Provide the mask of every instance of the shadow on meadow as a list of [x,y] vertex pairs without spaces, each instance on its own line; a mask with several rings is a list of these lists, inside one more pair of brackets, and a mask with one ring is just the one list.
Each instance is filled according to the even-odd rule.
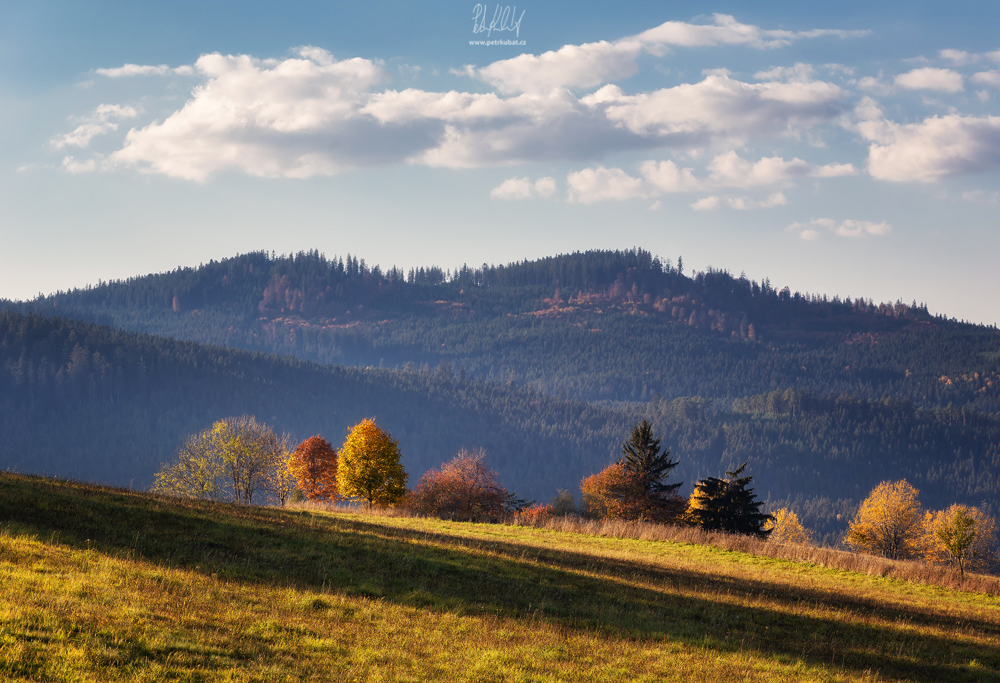
[[[0,473],[0,527],[12,534],[35,534],[41,539],[177,568],[192,569],[224,580],[290,586],[384,600],[417,608],[441,609],[520,622],[538,620],[566,629],[590,629],[612,636],[654,641],[679,640],[696,647],[729,652],[750,649],[766,656],[921,680],[1000,680],[1000,649],[994,645],[1000,632],[998,621],[888,603],[840,592],[709,573],[554,548],[543,548],[388,525],[362,519],[318,515],[314,513],[175,500],[124,491]],[[829,616],[808,614],[815,607],[824,608]],[[758,606],[732,604],[745,599],[757,600]],[[970,637],[989,638],[993,643],[970,642]]]

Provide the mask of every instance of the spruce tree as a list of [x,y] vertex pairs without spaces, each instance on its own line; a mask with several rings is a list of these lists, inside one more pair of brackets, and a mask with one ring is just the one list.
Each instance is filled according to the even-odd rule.
[[744,463],[734,471],[726,471],[727,479],[721,479],[710,477],[698,482],[692,497],[692,513],[698,523],[706,530],[715,530],[757,536],[766,539],[771,532],[763,527],[772,516],[761,512],[762,501],[757,500],[753,489],[748,486],[754,477],[742,475],[748,463]]
[[620,462],[625,471],[637,480],[644,499],[644,516],[652,521],[669,521],[683,512],[686,506],[684,499],[679,496],[677,492],[683,482],[666,484],[670,471],[680,463],[670,459],[669,451],[660,449],[661,439],[653,437],[652,428],[648,421],[643,420],[633,428],[629,439],[622,443],[622,458]]

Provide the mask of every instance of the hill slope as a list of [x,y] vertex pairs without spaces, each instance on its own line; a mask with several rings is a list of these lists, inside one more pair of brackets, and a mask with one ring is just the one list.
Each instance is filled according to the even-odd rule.
[[424,372],[330,366],[114,330],[93,324],[0,312],[0,466],[145,488],[161,463],[171,458],[184,437],[227,415],[250,413],[299,439],[320,433],[337,443],[358,420],[372,415],[400,441],[412,485],[425,470],[447,460],[460,448],[485,447],[504,484],[531,498],[548,501],[559,487],[576,492],[580,479],[602,468],[618,456],[618,445],[639,418],[648,418],[681,464],[674,474],[687,494],[697,478],[716,476],[748,459],[760,496],[793,503],[807,525],[835,543],[854,507],[879,481],[905,477],[919,488],[925,505],[942,508],[955,501],[1000,511],[1000,420],[968,409],[920,409],[906,401],[830,398],[789,390],[732,401],[682,398],[612,408],[550,397],[522,388],[459,378],[444,371]]
[[793,387],[821,394],[908,398],[919,406],[967,405],[989,412],[1000,412],[1000,332],[932,316],[921,306],[802,295],[718,271],[691,274],[640,249],[569,254],[535,261],[443,271],[439,268],[383,271],[353,257],[327,259],[314,251],[281,258],[258,252],[199,266],[71,291],[19,304],[18,309],[85,319],[135,331],[349,365],[395,367],[448,364],[470,376],[528,384],[546,393],[588,400],[643,401],[656,397],[698,396],[729,399]]
[[0,674],[6,680],[74,679],[147,680],[177,678],[207,680],[551,680],[994,681],[1000,668],[1000,603],[998,599],[691,545],[605,538],[525,528],[240,507],[183,501],[0,473]]

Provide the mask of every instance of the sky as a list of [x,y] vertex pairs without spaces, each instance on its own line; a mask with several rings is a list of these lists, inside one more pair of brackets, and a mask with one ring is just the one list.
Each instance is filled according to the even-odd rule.
[[330,256],[352,254],[384,267],[498,263],[590,249],[641,247],[694,269],[718,268],[803,292],[927,304],[932,312],[984,324],[1000,323],[1000,36],[1000,10],[983,3],[619,2],[375,2],[0,2],[0,298],[17,299],[264,250],[283,254],[316,248]]

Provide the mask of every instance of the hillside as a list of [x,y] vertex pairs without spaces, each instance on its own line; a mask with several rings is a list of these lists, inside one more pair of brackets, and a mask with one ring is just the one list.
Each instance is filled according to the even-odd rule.
[[0,473],[0,676],[9,681],[99,679],[107,681],[181,679],[242,681],[353,680],[556,680],[579,681],[748,680],[774,681],[992,681],[1000,670],[1000,603],[996,598],[688,544],[605,538],[530,528],[233,506],[177,500],[77,484]]
[[399,440],[412,486],[423,472],[450,458],[460,448],[484,447],[503,484],[530,498],[548,501],[560,487],[577,493],[580,480],[617,458],[619,443],[638,419],[648,418],[681,464],[674,475],[686,495],[697,478],[717,475],[748,459],[758,493],[775,504],[788,501],[824,540],[835,544],[856,504],[883,479],[905,477],[920,489],[924,505],[941,508],[955,501],[979,506],[994,513],[1000,509],[1000,420],[965,408],[922,409],[907,401],[825,397],[792,389],[730,401],[688,397],[610,407],[551,397],[523,388],[463,378],[440,369],[432,372],[332,366],[115,330],[87,323],[6,312],[0,316],[0,467],[145,488],[162,462],[171,459],[184,437],[227,415],[250,413],[299,440],[320,432],[337,444],[352,424],[372,415]]
[[353,257],[328,259],[315,252],[281,257],[257,252],[189,268],[108,283],[13,304],[19,310],[84,319],[134,331],[354,366],[415,367],[448,365],[458,375],[530,386],[547,394],[591,401],[640,401],[687,396],[732,399],[793,387],[819,394],[906,398],[921,407],[967,406],[986,412],[1000,412],[1000,331],[959,323],[909,303],[876,304],[867,300],[800,294],[719,271],[685,274],[682,267],[640,249],[578,253],[499,266],[384,271]]

